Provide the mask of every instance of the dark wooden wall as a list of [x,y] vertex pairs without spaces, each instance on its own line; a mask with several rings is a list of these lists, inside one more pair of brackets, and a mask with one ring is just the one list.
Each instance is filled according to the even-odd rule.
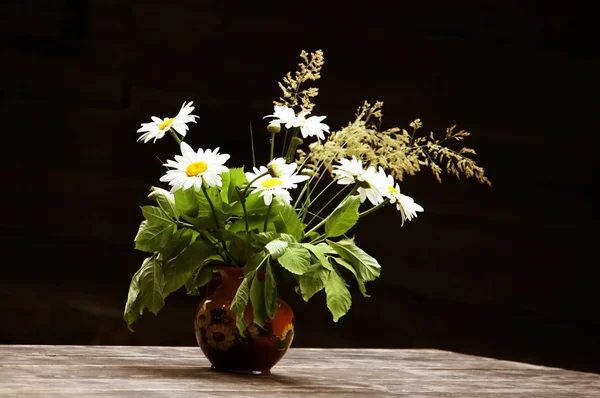
[[171,158],[175,148],[168,140],[146,145],[136,142],[138,125],[153,116],[175,113],[184,100],[193,100],[201,118],[188,137],[193,146],[217,147],[232,155],[231,164],[249,163],[248,122],[259,132],[279,93],[276,83],[286,72],[295,68],[300,50],[324,49],[326,62],[315,113],[327,115],[331,127],[344,126],[364,99],[384,101],[384,126],[405,126],[419,116],[427,129],[439,132],[453,123],[474,133],[467,143],[479,150],[477,161],[487,169],[493,188],[449,177],[440,185],[426,172],[405,181],[402,188],[427,211],[400,229],[393,208],[374,214],[356,233],[360,245],[383,263],[383,277],[370,285],[371,299],[355,298],[352,310],[337,324],[332,323],[321,296],[306,304],[289,295],[297,315],[296,346],[357,347],[430,347],[582,369],[598,369],[600,318],[598,313],[596,235],[591,193],[596,164],[599,54],[594,32],[598,11],[571,3],[500,1],[420,1],[389,7],[368,3],[305,1],[282,9],[279,2],[246,2],[174,0],[12,0],[0,5],[2,120],[0,148],[4,174],[1,222],[3,269],[0,290],[0,343],[195,345],[191,322],[198,299],[175,293],[160,316],[145,315],[131,334],[120,319],[129,281],[145,255],[132,249],[148,187],[156,184],[162,170],[157,158]]

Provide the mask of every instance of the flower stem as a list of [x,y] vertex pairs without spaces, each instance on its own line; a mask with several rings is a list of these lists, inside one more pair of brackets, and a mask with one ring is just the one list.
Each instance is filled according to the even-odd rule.
[[249,227],[247,209],[246,211],[245,197],[242,193],[240,189],[236,186],[236,190],[240,199],[240,203],[241,203],[244,214],[245,228],[247,235],[249,232]]
[[[315,226],[312,229],[305,233],[305,235],[309,235],[310,233],[315,231],[322,227],[333,213],[333,212],[330,214],[322,220]],[[355,187],[340,203],[344,201],[345,199],[354,194],[357,188]]]
[[[349,185],[344,185],[336,194],[318,211],[314,214],[312,219],[310,220],[308,224],[311,224],[327,206],[339,196],[348,186]],[[307,207],[305,215],[306,214],[310,213],[309,212]]]
[[382,207],[388,203],[389,203],[389,198],[386,198],[384,201],[373,207],[361,213],[359,213],[359,218],[361,218],[365,216],[374,212]]
[[181,145],[182,141],[178,136],[175,131],[171,128],[170,127],[169,132],[174,139],[177,143],[179,145]]
[[216,211],[214,206],[209,196],[206,188],[204,183],[204,179],[203,178],[202,189],[202,190],[208,202],[211,209],[211,211],[213,215],[217,229],[221,228]]
[[268,223],[269,217],[273,203],[273,200],[272,200],[268,207],[264,223],[264,226],[263,231],[266,232],[267,230]]
[[298,136],[299,128],[295,127],[287,149],[286,155],[285,157],[286,163],[290,163],[293,159],[294,152],[298,144],[296,140],[294,139]]
[[253,183],[264,176],[268,174],[268,171],[259,175],[251,181],[248,184],[245,188],[243,192],[244,197],[246,197],[246,195],[249,189]]
[[273,160],[274,152],[275,134],[277,133],[273,133],[271,134],[270,145],[270,155],[269,159],[272,160]]

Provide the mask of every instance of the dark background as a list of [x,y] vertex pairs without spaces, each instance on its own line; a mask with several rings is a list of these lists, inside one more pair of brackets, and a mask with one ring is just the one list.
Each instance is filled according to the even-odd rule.
[[132,247],[150,185],[156,185],[163,170],[156,158],[171,159],[177,149],[169,139],[146,145],[136,142],[138,126],[153,116],[175,115],[183,101],[193,100],[200,118],[187,139],[194,147],[215,148],[231,154],[230,167],[250,163],[248,127],[251,122],[266,154],[267,142],[262,116],[272,112],[272,101],[280,95],[277,84],[285,73],[296,68],[300,51],[323,49],[326,60],[315,110],[334,130],[346,124],[364,99],[384,101],[384,127],[405,126],[418,116],[429,130],[441,133],[453,123],[474,134],[466,143],[478,151],[477,161],[487,169],[493,188],[448,176],[439,185],[428,171],[404,181],[401,188],[426,209],[418,218],[399,229],[399,217],[391,206],[369,217],[356,232],[358,244],[382,263],[383,277],[369,285],[370,299],[355,294],[351,312],[334,325],[321,293],[306,304],[294,296],[288,297],[297,315],[295,347],[427,347],[598,372],[600,318],[597,293],[596,224],[592,219],[592,184],[596,158],[599,55],[594,33],[598,12],[574,2],[516,1],[420,1],[392,8],[371,2],[305,1],[281,8],[280,2],[250,2],[175,0],[12,0],[0,7],[2,118],[2,213],[0,224],[3,263],[0,285],[0,343],[167,345],[195,345],[192,321],[199,298],[174,293],[159,316],[143,315],[132,334],[121,319],[130,279],[145,256]]

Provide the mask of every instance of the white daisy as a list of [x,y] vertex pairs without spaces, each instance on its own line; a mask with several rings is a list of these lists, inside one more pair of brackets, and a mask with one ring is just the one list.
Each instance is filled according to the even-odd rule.
[[340,165],[334,165],[333,168],[334,168],[333,173],[337,175],[337,180],[338,184],[345,185],[351,184],[355,182],[358,176],[364,173],[362,161],[357,160],[354,155],[350,160],[345,158],[339,160]]
[[176,154],[175,161],[168,160],[166,166],[174,169],[168,170],[164,176],[160,178],[160,181],[169,183],[172,187],[171,192],[174,192],[180,189],[188,189],[193,186],[196,191],[201,190],[203,181],[209,186],[222,186],[222,180],[220,174],[229,170],[223,164],[229,159],[230,155],[226,154],[218,154],[219,148],[217,148],[213,151],[200,149],[196,152],[186,143],[182,141],[181,146],[182,156]]
[[[398,183],[396,183],[391,175],[387,175],[386,180],[387,186],[384,195],[385,196],[390,199],[390,203],[396,203],[397,210],[400,211],[402,219],[402,226],[405,221],[409,221],[417,217],[416,212],[422,212],[425,210],[420,205],[416,204],[412,198],[406,195],[400,193],[400,189]],[[379,172],[385,174],[381,168]]]
[[320,140],[325,140],[324,131],[329,132],[330,127],[326,124],[320,122],[326,118],[326,116],[312,116],[308,118],[304,117],[311,112],[304,112],[297,116],[299,126],[301,130],[302,137],[305,138],[315,136]]
[[361,203],[368,199],[373,205],[377,205],[383,202],[384,198],[382,194],[385,185],[385,181],[380,174],[375,171],[374,167],[370,166],[364,173],[357,177],[356,182],[358,186],[357,192],[359,193]]
[[274,108],[274,114],[265,116],[264,118],[268,118],[270,117],[275,118],[271,123],[275,122],[277,123],[284,124],[286,128],[299,127],[299,121],[293,109],[288,107],[275,105]]
[[354,156],[349,160],[344,158],[339,161],[340,165],[333,165],[334,169],[333,173],[338,175],[337,182],[342,185],[347,185],[355,182],[358,186],[357,192],[359,193],[361,203],[368,199],[373,205],[377,205],[383,202],[384,198],[382,192],[385,182],[385,177],[376,172],[372,166],[364,171],[362,163]]
[[195,119],[199,117],[190,113],[195,109],[192,105],[193,101],[188,103],[184,102],[178,114],[174,117],[161,119],[155,116],[152,116],[152,122],[148,123],[142,123],[142,127],[137,130],[138,133],[144,133],[138,139],[137,141],[144,140],[144,144],[153,138],[155,143],[156,140],[162,138],[171,128],[182,136],[186,135],[188,128],[187,123],[193,122],[196,123]]
[[[274,196],[279,198],[289,204],[292,198],[287,189],[297,188],[297,183],[304,181],[309,178],[308,176],[298,175],[294,172],[288,175],[284,174],[278,177],[274,177],[268,174],[268,170],[264,165],[259,168],[254,167],[252,172],[245,172],[248,181],[252,182],[251,186],[254,190],[254,192],[260,192],[259,196],[263,198],[266,205],[270,205]],[[267,174],[257,179],[259,175],[267,173]]]

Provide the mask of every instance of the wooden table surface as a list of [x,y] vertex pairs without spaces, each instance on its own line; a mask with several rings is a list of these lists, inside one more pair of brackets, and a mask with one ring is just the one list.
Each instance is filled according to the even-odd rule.
[[438,350],[372,349],[291,349],[273,369],[271,376],[250,376],[221,373],[210,370],[209,363],[197,347],[72,346],[38,346],[0,345],[0,397],[202,397],[245,397],[249,396],[276,397],[310,396],[315,397],[367,397],[390,396],[431,397],[600,397],[600,375],[471,356]]

